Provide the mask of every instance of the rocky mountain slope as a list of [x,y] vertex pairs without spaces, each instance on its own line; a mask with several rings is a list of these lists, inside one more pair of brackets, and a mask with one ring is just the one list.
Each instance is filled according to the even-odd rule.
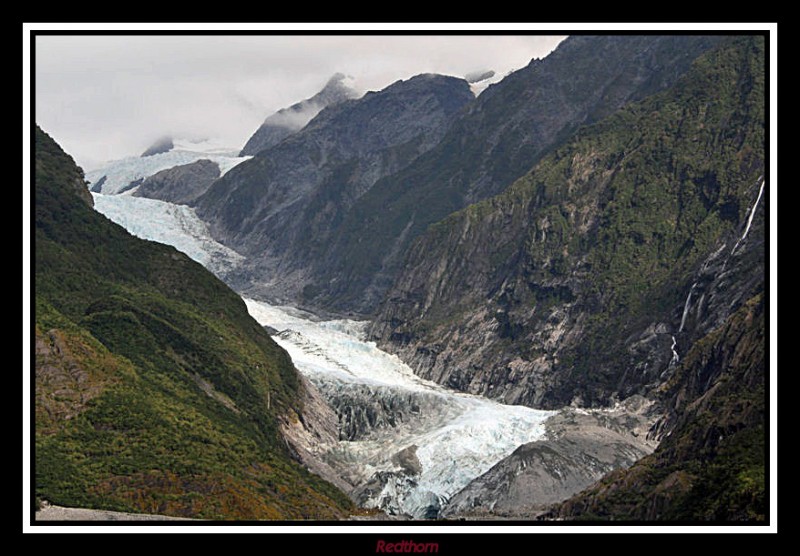
[[268,117],[250,138],[241,151],[239,156],[252,156],[275,145],[293,133],[301,129],[306,125],[325,107],[334,105],[350,99],[357,98],[358,94],[347,84],[348,78],[343,74],[337,73],[328,82],[322,90],[310,98],[299,102],[287,108],[282,109]]
[[279,430],[285,420],[297,420],[302,408],[302,385],[288,356],[249,315],[242,300],[214,276],[174,248],[134,238],[94,210],[82,172],[48,135],[37,128],[35,151],[35,486],[37,498],[65,506],[219,519],[335,519],[347,515],[352,505],[343,493],[293,461]]
[[449,500],[444,513],[446,517],[492,518],[497,516],[525,519],[529,519],[543,513],[554,503],[559,502],[595,483],[610,471],[627,468],[651,452],[658,442],[646,436],[652,420],[652,403],[641,397],[634,396],[613,408],[587,411],[579,408],[567,408],[546,422],[546,439],[526,444],[471,482]]
[[314,292],[309,275],[325,271],[326,250],[338,233],[339,224],[354,202],[384,176],[397,171],[437,144],[458,112],[474,98],[465,80],[437,75],[421,75],[395,84],[382,90],[326,108],[303,129],[238,166],[219,179],[198,201],[197,212],[208,223],[216,239],[249,257],[250,265],[234,285],[240,292],[255,289],[256,293],[289,299]]
[[674,423],[656,451],[627,470],[616,471],[582,493],[552,509],[544,518],[577,519],[728,521],[765,520],[767,514],[765,389],[766,385],[765,300],[762,293],[749,300],[720,327],[692,347],[681,367],[660,390],[669,416]]
[[[692,69],[673,89],[629,106],[600,123],[582,130],[501,195],[468,208],[431,227],[409,252],[405,265],[372,329],[380,344],[397,353],[423,376],[465,391],[493,396],[508,402],[553,407],[576,401],[589,406],[648,391],[646,387],[659,384],[692,342],[720,323],[763,284],[763,257],[745,255],[758,241],[741,244],[728,265],[728,273],[737,272],[725,291],[704,292],[697,277],[715,252],[720,262],[732,239],[746,227],[749,209],[758,198],[764,169],[764,74],[763,41],[741,38],[699,59]],[[685,297],[694,287],[691,310],[684,320]],[[754,216],[763,219],[763,203]]]
[[[763,519],[765,514],[764,475],[764,283],[765,279],[764,42],[762,37],[738,37],[703,56],[672,89],[632,105],[593,126],[583,129],[503,194],[455,214],[433,227],[414,245],[372,331],[382,345],[397,352],[423,376],[468,391],[535,406],[602,405],[639,393],[655,400],[662,416],[650,432],[652,439],[664,439],[655,453],[626,471],[616,471],[598,485],[549,513],[549,517],[620,519]],[[548,476],[547,446],[533,444],[519,450],[455,496],[453,508],[471,512],[513,508],[530,484]]]
[[687,70],[692,61],[716,42],[717,38],[698,36],[572,36],[562,42],[548,57],[532,63],[485,90],[452,125],[440,143],[408,166],[379,180],[346,214],[337,234],[325,250],[324,271],[316,272],[308,303],[340,310],[358,309],[370,313],[374,311],[399,271],[410,243],[431,225],[455,211],[500,192],[532,168],[543,155],[570,136],[579,126],[599,120],[628,103],[668,87]]
[[201,159],[191,163],[166,169],[144,179],[132,194],[135,196],[144,197],[166,201],[176,204],[192,205],[200,196],[206,192],[211,185],[220,175],[220,168],[218,164],[208,159]]

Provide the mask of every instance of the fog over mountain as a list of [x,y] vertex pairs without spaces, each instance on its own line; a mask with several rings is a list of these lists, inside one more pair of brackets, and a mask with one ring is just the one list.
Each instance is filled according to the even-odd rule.
[[90,171],[104,162],[143,153],[156,139],[165,135],[198,139],[212,136],[240,149],[268,115],[318,93],[334,73],[340,72],[355,77],[352,87],[360,93],[383,88],[396,81],[427,72],[458,76],[490,68],[500,77],[529,63],[531,59],[544,57],[565,37],[561,36],[517,35],[313,36],[294,35],[166,36],[138,35],[52,35],[35,37],[35,66],[37,121],[57,137],[84,170]]

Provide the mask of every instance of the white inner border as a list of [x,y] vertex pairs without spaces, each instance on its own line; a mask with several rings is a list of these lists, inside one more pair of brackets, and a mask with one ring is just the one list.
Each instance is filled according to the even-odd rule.
[[[349,23],[336,24],[314,23],[196,23],[174,24],[104,23],[23,23],[23,342],[23,480],[22,505],[23,533],[85,533],[89,532],[118,533],[337,533],[404,534],[523,533],[766,533],[777,533],[778,514],[777,431],[777,308],[777,200],[777,23],[682,23],[678,24],[646,23],[611,24],[607,23],[564,23],[538,24],[514,23],[462,24],[402,23]],[[30,285],[31,279],[30,240],[30,137],[32,118],[30,101],[31,95],[31,31],[232,31],[276,31],[287,32],[320,31],[373,31],[377,33],[402,31],[435,33],[439,32],[474,31],[478,34],[498,31],[541,32],[635,31],[668,33],[676,31],[769,31],[769,164],[767,200],[770,212],[769,339],[770,455],[769,478],[771,526],[615,526],[470,525],[458,526],[357,526],[344,522],[340,526],[315,525],[213,526],[206,528],[199,526],[151,526],[143,525],[119,526],[30,526],[30,459],[31,449],[30,396],[31,392],[30,329]]]

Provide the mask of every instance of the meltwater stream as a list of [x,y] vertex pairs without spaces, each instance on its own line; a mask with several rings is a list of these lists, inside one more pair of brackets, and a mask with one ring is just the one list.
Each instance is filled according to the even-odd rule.
[[[273,337],[291,356],[298,370],[318,388],[339,417],[340,441],[323,455],[335,468],[346,471],[356,496],[363,505],[418,518],[435,517],[453,495],[523,444],[542,438],[545,432],[544,421],[555,412],[501,404],[485,398],[455,392],[420,378],[398,358],[383,351],[365,338],[366,322],[347,320],[322,321],[291,307],[277,307],[250,299],[245,299],[249,311],[258,322],[278,332]],[[140,237],[173,245],[213,271],[224,271],[238,264],[241,256],[212,240],[204,225],[189,207],[129,196],[94,194],[96,209]]]

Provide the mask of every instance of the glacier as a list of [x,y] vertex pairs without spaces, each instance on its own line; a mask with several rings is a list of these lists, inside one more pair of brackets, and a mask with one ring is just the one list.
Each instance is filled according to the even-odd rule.
[[[363,469],[360,479],[365,483],[380,473],[387,479],[366,501],[365,506],[418,517],[434,517],[449,498],[521,445],[544,438],[544,421],[556,412],[504,405],[489,399],[453,391],[419,377],[397,357],[384,352],[365,338],[366,321],[339,320],[319,321],[291,307],[277,307],[248,298],[243,298],[251,314],[260,324],[279,331],[273,338],[291,355],[297,369],[314,383],[337,409],[336,399],[343,390],[356,390],[360,395],[399,398],[418,407],[419,414],[413,421],[372,431],[357,440],[342,440],[330,456],[334,462],[356,462]],[[408,473],[396,462],[398,453],[413,447],[421,469],[420,473]]]
[[[354,495],[364,507],[380,509],[390,514],[427,518],[437,517],[452,496],[520,446],[545,437],[545,421],[556,412],[502,404],[487,398],[456,392],[419,377],[395,355],[388,354],[366,339],[367,322],[347,319],[322,319],[293,307],[278,307],[256,299],[243,298],[252,317],[270,330],[276,342],[290,354],[298,370],[318,388],[339,417],[340,440],[321,455],[355,486]],[[145,198],[94,193],[95,209],[139,237],[172,245],[219,275],[241,263],[242,256],[213,240],[204,224],[190,207]]]
[[[99,180],[105,177],[99,192],[106,194],[118,194],[132,182],[149,177],[162,170],[191,163],[203,159],[211,160],[219,165],[221,176],[237,165],[253,157],[250,156],[238,157],[238,149],[229,148],[210,140],[197,141],[175,140],[173,149],[167,152],[145,157],[129,157],[107,163],[98,168],[86,172],[85,177],[90,183],[89,187],[94,188]],[[136,188],[132,188],[122,194],[130,195]]]
[[143,239],[171,245],[205,267],[219,277],[237,267],[245,259],[242,255],[212,239],[205,223],[199,219],[192,208],[158,200],[121,195],[107,195],[99,193],[92,193],[95,209],[111,220],[127,229],[131,234]]

